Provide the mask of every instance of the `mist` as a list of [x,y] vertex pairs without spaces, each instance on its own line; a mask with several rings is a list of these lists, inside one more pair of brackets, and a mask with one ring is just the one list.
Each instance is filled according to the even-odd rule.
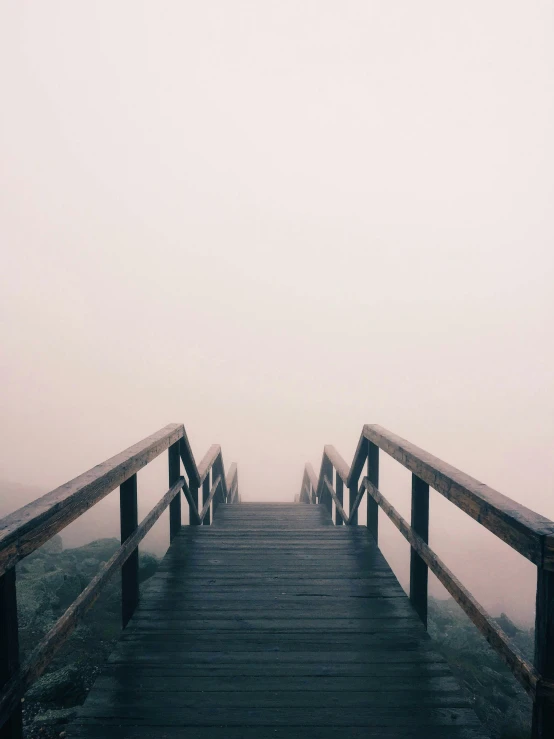
[[[0,9],[0,199],[2,358],[0,367],[2,515],[75,476],[171,422],[184,422],[197,461],[212,443],[221,443],[226,464],[237,461],[242,500],[294,500],[306,460],[318,470],[324,444],[333,443],[350,464],[363,423],[378,423],[544,515],[554,519],[554,387],[552,376],[554,141],[554,11],[551,3],[509,0],[465,3],[328,1],[93,2],[3,0]],[[529,622],[534,608],[535,568],[438,495],[432,494],[430,543],[484,606]],[[117,492],[63,533],[66,544],[118,534]],[[410,475],[382,453],[382,491],[405,516],[410,512]],[[409,547],[382,517],[382,550],[403,584],[407,581]],[[166,457],[139,477],[140,507],[144,515],[166,490]],[[150,546],[161,551],[167,534],[164,520]]]

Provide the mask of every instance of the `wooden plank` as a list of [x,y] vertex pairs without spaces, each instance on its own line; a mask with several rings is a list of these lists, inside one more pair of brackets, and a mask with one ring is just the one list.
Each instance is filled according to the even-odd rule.
[[[177,442],[168,448],[168,468],[169,488],[172,488],[180,478],[180,455],[179,442]],[[181,514],[181,496],[177,495],[172,498],[169,506],[170,522],[170,543],[179,532],[181,528],[182,519]]]
[[10,679],[0,697],[0,726],[18,705],[27,688],[42,674],[52,659],[96,600],[106,583],[129,557],[163,512],[169,505],[172,499],[179,494],[185,478],[181,479],[168,491],[141,523],[137,529],[101,568],[99,572],[43,638],[31,653],[21,668]]
[[[147,675],[130,667],[116,676],[112,670],[102,675],[95,681],[94,693],[115,691],[126,693],[140,690],[150,694],[179,692],[185,690],[196,701],[201,701],[203,694],[212,692],[221,693],[225,690],[231,701],[237,693],[247,694],[249,701],[256,701],[257,696],[251,693],[268,692],[315,691],[323,693],[346,693],[352,691],[352,683],[349,678],[332,676],[295,675],[265,676],[262,682],[259,675],[247,676],[212,676],[196,677],[193,681],[183,674],[166,676],[158,670],[151,670]],[[400,692],[418,695],[425,692],[440,693],[457,693],[461,690],[459,684],[451,674],[429,675],[416,664],[408,674],[361,676],[356,681],[356,692],[388,693],[393,694]]]
[[154,667],[156,665],[181,667],[189,661],[196,665],[208,665],[211,671],[217,665],[233,665],[242,672],[245,665],[259,669],[260,665],[273,667],[286,665],[289,670],[291,664],[296,668],[306,669],[306,665],[314,665],[331,664],[348,666],[347,673],[351,674],[352,665],[376,665],[441,663],[441,659],[437,652],[430,649],[402,649],[395,651],[387,649],[364,651],[350,651],[326,650],[270,652],[258,651],[248,651],[244,652],[215,650],[211,652],[199,650],[192,654],[185,650],[171,650],[167,652],[139,650],[128,644],[124,650],[120,643],[109,659],[109,665],[123,664]]
[[[115,705],[111,715],[122,727],[128,725],[158,727],[169,725],[190,726],[254,726],[259,727],[290,726],[319,727],[323,725],[347,727],[354,725],[386,726],[403,727],[418,724],[421,730],[428,726],[452,727],[462,725],[479,727],[479,723],[472,708],[457,705],[445,707],[438,699],[435,705],[426,705],[423,701],[405,706],[403,711],[393,706],[378,706],[362,703],[350,711],[342,711],[338,705],[332,703],[324,706],[309,707],[305,706],[266,706],[236,707],[230,706],[216,710],[211,706],[200,704],[193,707],[147,705],[137,715],[135,703]],[[79,723],[103,723],[110,715],[103,710],[102,716],[99,721],[95,715],[79,717]]]
[[[268,739],[307,739],[306,727],[302,725],[281,727],[247,727],[213,726],[186,726],[186,739]],[[99,723],[95,725],[85,724],[74,724],[67,732],[68,739],[152,739],[153,730],[151,726],[121,726],[116,720],[112,722]],[[421,727],[408,725],[400,727],[378,725],[348,726],[348,739],[422,739]],[[449,725],[446,730],[443,725],[435,726],[426,725],[424,739],[487,739],[479,727],[471,727],[460,725]],[[313,735],[320,739],[345,739],[345,728],[319,725],[315,729]],[[155,733],[164,739],[183,739],[183,726],[179,725],[173,726],[166,725]]]
[[[125,628],[133,614],[139,601],[139,551],[136,547],[121,568],[122,600],[122,627]],[[124,544],[127,539],[134,534],[138,526],[137,477],[136,473],[120,486],[120,520],[121,544]]]
[[[112,678],[127,683],[133,680],[139,681],[151,679],[159,685],[164,678],[186,678],[190,689],[200,690],[202,683],[195,680],[213,679],[215,685],[219,681],[247,680],[251,678],[266,678],[268,686],[276,679],[319,678],[323,684],[337,680],[338,685],[344,685],[351,689],[353,677],[361,686],[365,681],[382,679],[390,683],[400,683],[409,681],[413,684],[421,680],[426,681],[432,678],[452,678],[452,672],[446,661],[410,660],[403,662],[344,663],[335,661],[327,662],[258,662],[236,661],[226,662],[218,660],[212,664],[207,661],[197,661],[197,655],[179,664],[146,664],[116,663],[105,665],[102,674],[105,678]],[[258,686],[263,686],[267,683],[258,681]]]
[[[211,485],[210,484],[210,478],[214,476],[211,473],[211,469],[208,467],[208,471],[202,483],[202,504],[204,508],[210,496]],[[211,512],[208,504],[206,512],[202,521],[199,522],[205,526],[210,526],[211,522]],[[203,528],[203,532],[205,531]]]
[[21,559],[36,549],[133,475],[183,436],[184,428],[182,424],[171,424],[108,460],[14,512],[0,521],[0,575],[4,573]]
[[[374,444],[368,441],[367,450],[367,476],[374,486],[378,488],[379,480],[379,448]],[[367,528],[377,545],[378,541],[378,504],[368,495],[367,504]]]
[[[19,669],[19,649],[17,603],[16,598],[16,575],[15,566],[0,576],[0,690],[3,690]],[[5,714],[0,723],[0,739],[23,739],[21,703],[12,706],[11,712]]]
[[[427,629],[428,593],[428,569],[427,565],[414,548],[410,548],[410,601],[421,619]],[[412,474],[411,523],[412,530],[427,544],[429,535],[429,485],[416,476]],[[372,480],[373,484],[377,487],[376,483]]]
[[512,671],[514,675],[529,694],[534,697],[539,679],[538,673],[516,646],[483,608],[423,540],[420,536],[415,533],[408,524],[373,485],[365,477],[364,482],[368,492],[375,500],[428,566],[437,577],[483,635]]
[[[292,711],[300,708],[325,710],[331,706],[337,707],[338,699],[335,691],[326,692],[314,690],[270,691],[259,689],[254,695],[250,692],[225,690],[221,691],[209,690],[204,692],[201,698],[183,684],[180,690],[166,691],[150,691],[140,688],[140,703],[137,707],[135,691],[123,687],[114,700],[110,691],[94,690],[80,712],[80,719],[87,717],[118,715],[128,717],[135,715],[139,718],[182,712],[184,721],[205,723],[206,713],[216,711],[220,714],[229,711],[244,716],[244,723],[249,723],[247,710],[254,706],[258,712],[280,709]],[[396,708],[400,713],[403,709],[448,707],[453,709],[470,707],[469,699],[462,694],[457,685],[453,691],[368,691],[352,690],[340,694],[340,705],[346,714],[361,710],[367,713],[371,710],[384,713],[388,709]],[[351,716],[347,714],[347,720],[352,721]]]
[[554,736],[554,591],[554,573],[539,567],[537,574],[536,614],[535,631],[535,653],[534,660],[535,668],[541,676],[533,709],[532,739],[546,739]]
[[398,436],[377,425],[366,425],[363,432],[364,436],[486,528],[517,551],[538,565],[554,569],[554,561],[544,561],[543,550],[544,539],[554,537],[554,523],[497,491],[491,488]]
[[[340,506],[344,514],[343,502],[344,504],[344,483],[342,478],[337,474],[336,481],[336,497],[339,502]],[[339,514],[339,509],[337,508],[335,512],[335,519],[334,523],[339,526],[345,524],[348,519],[346,516],[346,521],[344,517]]]

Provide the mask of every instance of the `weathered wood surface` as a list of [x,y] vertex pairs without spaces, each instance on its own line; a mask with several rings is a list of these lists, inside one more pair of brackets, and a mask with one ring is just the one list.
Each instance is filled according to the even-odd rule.
[[483,635],[511,669],[514,675],[529,694],[534,698],[539,684],[539,674],[505,633],[420,536],[416,534],[408,523],[371,483],[368,478],[364,478],[363,484],[368,492],[404,536],[425,563],[437,577]]
[[334,527],[324,506],[242,504],[238,506],[220,505],[211,527],[184,527],[175,538],[156,575],[147,583],[137,610],[74,723],[67,730],[68,737],[90,739],[143,739],[150,737],[212,739],[344,739],[345,735],[354,739],[484,739],[474,713],[442,657],[438,655],[407,598],[365,528]]
[[170,424],[159,431],[85,473],[14,512],[0,521],[0,576],[21,559],[36,549],[154,459],[185,435],[184,425],[180,424]]
[[547,569],[554,570],[554,523],[416,446],[408,441],[377,425],[365,425],[362,436],[376,445],[482,525],[534,563]]
[[[410,600],[425,626],[427,628],[428,604],[428,566],[414,548],[410,548]],[[429,527],[429,486],[415,475],[412,475],[411,525],[415,533],[419,535],[424,542],[428,545]],[[377,488],[379,483],[371,479],[372,484]]]
[[[0,691],[4,688],[19,669],[19,647],[18,622],[16,592],[16,571],[14,567],[0,577]],[[18,705],[12,714],[0,728],[0,739],[22,739],[22,713],[21,704]]]
[[[122,600],[122,623],[123,629],[127,625],[139,601],[139,551],[136,547],[121,568]],[[120,520],[121,544],[134,534],[138,526],[138,511],[137,478],[136,474],[120,485]]]
[[535,638],[535,654],[534,658],[535,666],[543,681],[538,686],[538,694],[534,705],[532,735],[532,739],[546,739],[554,736],[554,573],[538,567],[537,584]]
[[0,724],[6,721],[20,703],[22,697],[27,689],[44,671],[52,659],[99,596],[106,583],[122,566],[134,552],[142,540],[174,498],[179,495],[185,479],[181,477],[166,493],[135,530],[105,564],[100,569],[98,573],[38,644],[21,667],[7,682],[0,703]]

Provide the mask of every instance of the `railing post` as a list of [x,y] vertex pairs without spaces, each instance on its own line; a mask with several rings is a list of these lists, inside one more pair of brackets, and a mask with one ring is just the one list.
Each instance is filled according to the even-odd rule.
[[[333,500],[325,484],[322,484],[322,493],[320,502],[326,506],[330,516],[332,515],[332,510]],[[331,484],[333,484],[333,465],[326,455],[324,454],[322,465],[322,472],[324,476],[328,478]]]
[[[379,484],[379,448],[373,442],[368,442],[367,475],[370,482],[378,489]],[[367,503],[367,528],[374,538],[376,543],[378,542],[378,513],[379,507],[376,501],[370,495],[366,493]]]
[[[428,566],[412,547],[410,553],[410,599],[413,606],[427,629],[428,595]],[[429,536],[429,485],[412,473],[411,527],[427,544]]]
[[[537,572],[536,618],[535,629],[535,653],[534,664],[542,679],[554,682],[554,573],[539,566]],[[532,739],[547,739],[554,736],[554,701],[538,695],[535,700],[533,711]]]
[[[210,483],[210,479],[212,476],[212,472],[208,471],[203,483],[202,490],[202,505],[204,506],[209,498],[211,487]],[[211,513],[209,507],[204,518],[203,525],[210,525],[211,521]]]
[[[197,511],[200,511],[198,504],[199,502],[198,487],[195,482],[189,482],[189,488],[191,495],[191,497],[196,507]],[[198,525],[198,522],[192,511],[190,504],[189,505],[189,525]]]
[[[180,460],[179,441],[169,447],[168,452],[169,484],[170,487],[178,481],[180,476]],[[172,541],[176,534],[180,531],[182,523],[181,514],[181,495],[179,494],[174,497],[169,506],[170,510],[170,541]]]
[[[139,600],[139,552],[137,546],[121,568],[122,600],[122,627],[125,628],[133,614]],[[121,540],[122,544],[137,530],[138,524],[137,479],[138,475],[134,474],[120,486],[120,520]]]
[[[16,576],[15,567],[13,567],[0,576],[0,689],[2,689],[19,667],[19,647],[16,590]],[[23,734],[22,725],[22,714],[21,703],[0,729],[0,739],[21,739]]]
[[[336,494],[339,501],[343,506],[343,481],[337,471],[336,476]],[[344,522],[342,517],[339,513],[337,508],[335,514],[335,525],[342,525]]]

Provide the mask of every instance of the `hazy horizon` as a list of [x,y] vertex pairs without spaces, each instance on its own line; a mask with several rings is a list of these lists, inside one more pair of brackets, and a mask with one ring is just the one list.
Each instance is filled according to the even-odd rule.
[[[350,464],[363,423],[378,423],[540,513],[554,519],[554,384],[552,378],[554,131],[554,10],[551,3],[491,0],[487,2],[291,2],[73,2],[5,0],[0,9],[0,75],[4,115],[0,116],[0,237],[2,245],[2,448],[0,478],[42,491],[50,490],[171,422],[184,422],[197,460],[213,442],[221,443],[226,464],[237,461],[243,500],[294,500],[306,460],[318,471],[324,443],[332,443]],[[435,493],[431,510],[431,544],[486,607],[527,620],[534,606],[534,567]],[[381,489],[405,516],[410,512],[409,474],[383,456]],[[76,527],[74,538],[117,534],[114,494]],[[167,473],[164,457],[138,480],[143,515],[163,494]],[[382,517],[382,550],[402,580],[408,568],[408,546]],[[18,507],[17,494],[4,494],[2,510]],[[161,549],[167,526],[164,517],[154,546]]]

